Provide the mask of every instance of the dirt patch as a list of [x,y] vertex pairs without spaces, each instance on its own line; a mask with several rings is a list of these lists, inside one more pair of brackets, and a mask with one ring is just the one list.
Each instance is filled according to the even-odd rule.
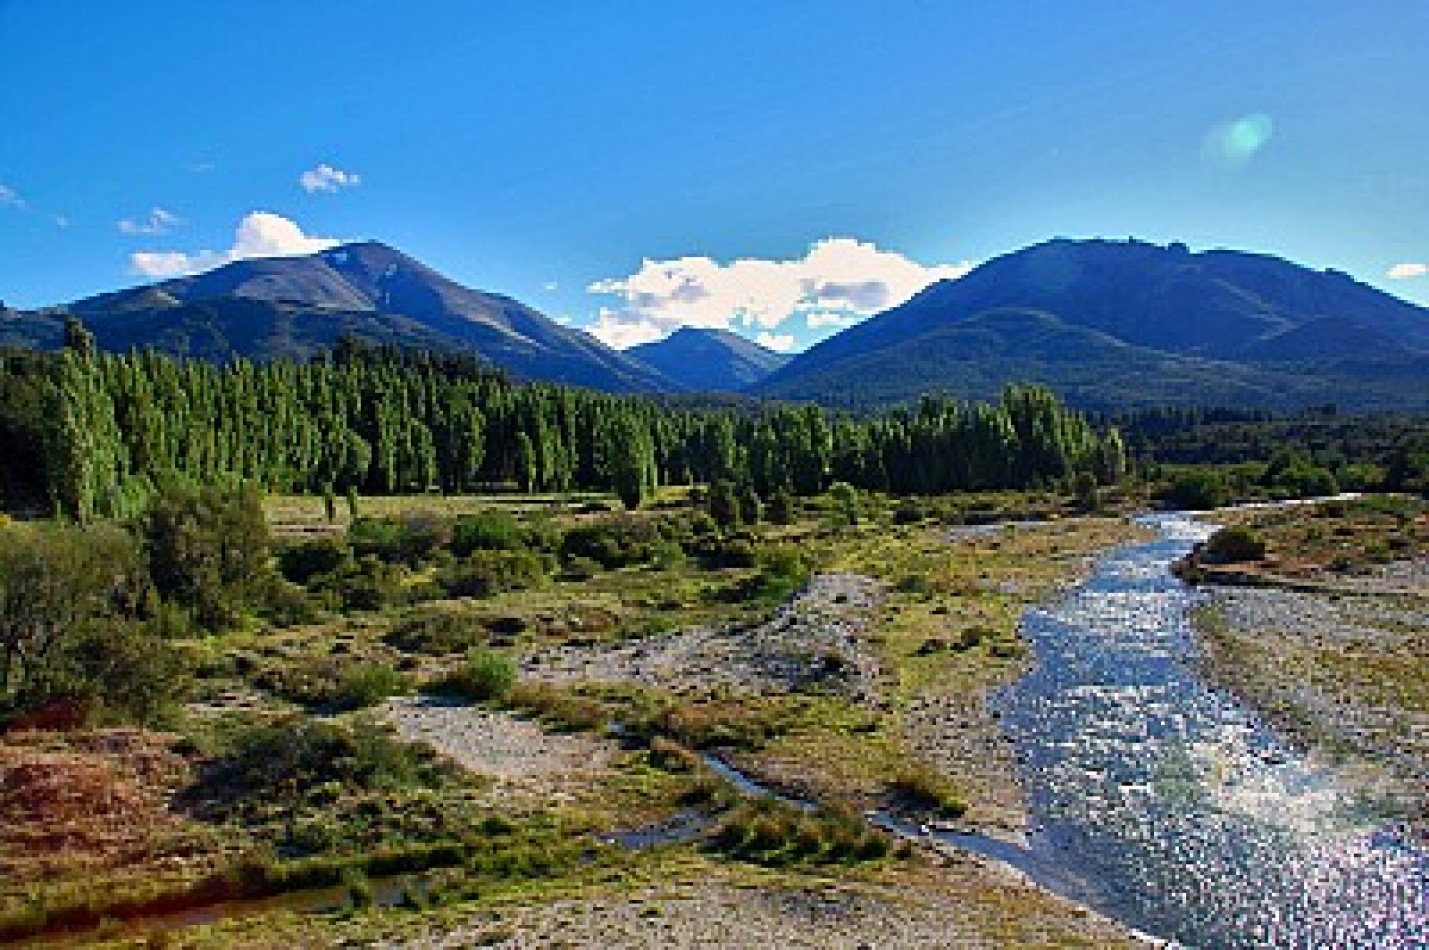
[[784,693],[815,685],[855,701],[867,701],[874,695],[878,664],[862,643],[882,596],[877,582],[855,573],[820,574],[768,621],[751,626],[701,627],[609,645],[557,647],[530,656],[523,665],[526,677],[547,682],[633,682],[679,692]]
[[499,790],[547,793],[558,801],[575,785],[604,774],[618,750],[617,744],[585,735],[549,734],[540,724],[507,712],[491,711],[457,701],[426,697],[391,700],[383,709],[383,715],[407,741],[424,742],[470,771],[494,779]]
[[690,947],[757,948],[875,948],[1090,947],[1109,948],[1139,945],[1122,930],[1030,888],[1013,883],[991,883],[983,867],[922,868],[917,876],[856,885],[814,881],[802,886],[753,885],[716,880],[556,901],[540,906],[494,910],[448,933],[427,935],[405,946],[441,949],[482,945],[513,950],[558,946],[577,948],[651,948],[655,950]]

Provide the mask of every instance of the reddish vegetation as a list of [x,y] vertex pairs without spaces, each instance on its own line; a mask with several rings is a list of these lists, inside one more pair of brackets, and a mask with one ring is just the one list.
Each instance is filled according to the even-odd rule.
[[0,879],[17,882],[75,872],[133,866],[172,852],[188,823],[167,808],[172,789],[185,782],[189,763],[169,749],[168,737],[126,728],[67,734],[33,731],[11,732],[0,744]]

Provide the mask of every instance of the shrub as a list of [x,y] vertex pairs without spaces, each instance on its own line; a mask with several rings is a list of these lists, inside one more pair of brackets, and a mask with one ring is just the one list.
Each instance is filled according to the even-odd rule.
[[868,827],[858,816],[847,811],[820,809],[811,813],[772,798],[761,798],[744,804],[732,810],[708,838],[707,847],[735,859],[776,867],[794,864],[872,861],[886,857],[891,849],[886,835]]
[[1263,560],[1266,553],[1266,543],[1258,533],[1247,527],[1241,526],[1233,526],[1218,530],[1206,542],[1203,551],[1203,559],[1213,563],[1228,563]]
[[227,737],[227,748],[209,763],[200,779],[205,787],[220,793],[238,807],[257,807],[276,795],[296,796],[331,782],[353,789],[376,789],[408,786],[423,780],[427,762],[417,748],[398,741],[373,723],[365,720],[340,725],[299,715],[243,727]]
[[283,577],[296,584],[307,585],[320,576],[331,574],[350,562],[352,555],[350,546],[340,538],[326,537],[301,542],[281,547],[277,553],[278,568]]
[[160,594],[185,606],[200,624],[211,629],[234,625],[269,571],[269,532],[259,496],[255,490],[227,491],[217,488],[192,489],[176,487],[163,490],[152,503],[142,523],[153,583]]
[[189,671],[188,657],[168,642],[177,610],[161,606],[156,619],[141,621],[146,605],[152,607],[140,553],[132,536],[110,524],[83,528],[57,524],[4,528],[0,543],[0,712],[26,713],[62,701],[82,713],[98,713],[108,719],[147,722],[159,719],[182,694]]
[[472,650],[462,667],[448,679],[447,684],[451,689],[472,700],[480,702],[504,700],[510,695],[517,682],[518,672],[514,660],[505,653],[484,649]]
[[772,493],[765,508],[765,515],[772,524],[785,525],[793,524],[797,517],[797,505],[791,492],[784,488],[779,488]]
[[858,525],[860,518],[860,500],[858,490],[846,482],[835,482],[828,490],[828,495],[832,503],[835,518],[839,524],[849,526]]
[[435,612],[408,617],[396,625],[384,638],[384,642],[408,653],[446,654],[465,652],[485,639],[485,630],[475,619],[461,614],[448,612]]
[[513,551],[526,546],[520,525],[510,513],[498,510],[460,516],[453,525],[451,548],[456,555],[464,557],[478,550],[492,550]]
[[657,544],[661,541],[660,526],[652,519],[639,519],[626,516],[618,516],[573,528],[566,532],[561,545],[562,559],[588,558],[608,569],[630,566],[650,561],[655,554]]
[[1162,494],[1163,499],[1173,507],[1192,510],[1204,510],[1218,508],[1228,504],[1231,498],[1230,488],[1223,474],[1210,469],[1195,469],[1179,474],[1166,488]]
[[436,583],[450,596],[489,597],[498,593],[534,586],[547,576],[551,566],[545,557],[535,552],[521,549],[517,550],[477,550],[463,560],[439,572]]
[[906,805],[916,808],[932,810],[943,818],[957,818],[966,812],[967,804],[961,793],[953,783],[927,766],[916,764],[903,769],[888,785],[888,792]]
[[374,556],[387,563],[401,563],[414,566],[428,559],[452,541],[451,525],[442,519],[426,515],[413,515],[400,518],[358,518],[349,525],[348,538],[354,553],[357,557]]
[[333,691],[332,702],[336,707],[346,710],[360,709],[377,705],[392,696],[407,692],[409,685],[407,678],[388,664],[373,663],[351,668],[344,673]]
[[787,544],[758,551],[757,560],[761,572],[755,580],[751,593],[757,598],[772,602],[782,601],[807,582],[810,574],[810,565],[805,555],[798,549]]
[[405,574],[402,568],[384,562],[374,555],[368,555],[338,574],[329,576],[319,588],[335,595],[344,609],[380,611],[404,603],[409,595],[403,581]]

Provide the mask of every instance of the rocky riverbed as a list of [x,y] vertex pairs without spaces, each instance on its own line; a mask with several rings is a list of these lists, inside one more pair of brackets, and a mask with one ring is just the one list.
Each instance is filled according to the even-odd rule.
[[1401,593],[1405,578],[1418,576],[1422,565],[1410,563],[1383,571],[1377,588],[1371,578],[1356,579],[1360,593],[1335,595],[1292,590],[1215,588],[1200,619],[1209,674],[1267,715],[1275,725],[1305,746],[1327,752],[1344,764],[1363,766],[1355,772],[1372,793],[1387,796],[1416,817],[1422,835],[1429,811],[1429,690],[1424,665],[1429,653],[1429,599]]
[[753,625],[704,626],[607,645],[557,647],[534,654],[523,661],[523,677],[546,682],[631,682],[683,692],[705,693],[723,691],[734,694],[779,693],[815,686],[855,701],[869,701],[875,694],[879,666],[863,641],[882,596],[879,585],[869,577],[847,573],[818,574],[769,620]]

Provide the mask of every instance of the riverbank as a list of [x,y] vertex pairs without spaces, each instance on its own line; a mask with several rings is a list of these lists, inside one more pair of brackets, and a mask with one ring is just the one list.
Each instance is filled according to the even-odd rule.
[[1429,685],[1423,666],[1429,650],[1429,512],[1413,499],[1369,499],[1326,501],[1294,511],[1234,513],[1224,520],[1256,532],[1267,545],[1267,558],[1253,565],[1225,565],[1221,571],[1254,575],[1255,585],[1215,583],[1225,579],[1215,572],[1205,574],[1207,601],[1194,616],[1204,648],[1204,670],[1210,679],[1251,705],[1301,748],[1327,757],[1366,792],[1409,820],[1420,840],[1429,840]]
[[[867,809],[1021,842],[1028,821],[1012,755],[986,697],[1024,672],[1030,657],[1017,628],[1024,609],[1076,580],[1097,553],[1139,535],[1125,519],[1068,517],[1064,499],[989,498],[1018,521],[959,529],[870,495],[852,525],[811,504],[794,525],[763,526],[712,551],[681,535],[689,550],[654,546],[634,564],[610,566],[579,558],[551,576],[471,597],[441,596],[432,586],[449,560],[391,561],[374,605],[245,628],[183,644],[199,658],[195,694],[168,734],[139,733],[122,748],[153,747],[155,767],[119,760],[102,734],[37,722],[0,739],[0,791],[25,804],[0,840],[0,861],[14,872],[0,889],[0,911],[17,932],[74,942],[199,947],[414,944],[481,936],[538,943],[566,931],[591,945],[695,944],[710,933],[729,933],[729,945],[841,946],[835,932],[881,947],[894,934],[908,946],[1134,946],[1137,938],[992,859],[923,838],[910,850],[892,838],[857,855],[838,850],[844,828],[866,843],[880,835],[857,815]],[[808,829],[788,822],[790,850],[718,848],[675,827],[712,833],[741,800],[695,764],[710,749],[767,786],[831,808]],[[592,527],[623,543],[680,527],[691,515],[680,498],[673,512],[642,512],[633,519],[511,506],[523,540]],[[452,678],[473,655],[505,658],[520,673],[515,691],[479,704],[453,695]],[[16,782],[58,770],[94,777],[87,804]],[[394,531],[440,524],[420,499],[406,499]],[[194,903],[209,892],[243,899]]]

